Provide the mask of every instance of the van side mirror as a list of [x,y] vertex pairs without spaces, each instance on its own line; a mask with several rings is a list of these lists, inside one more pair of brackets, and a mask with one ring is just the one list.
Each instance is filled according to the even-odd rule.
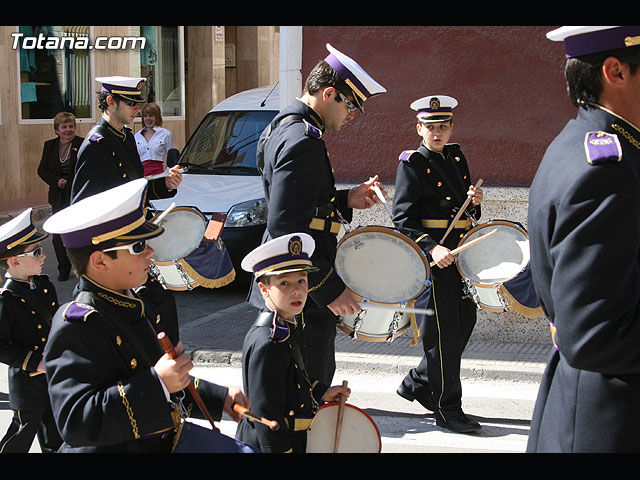
[[176,165],[180,153],[178,149],[174,148],[171,148],[167,153],[167,167],[170,168]]

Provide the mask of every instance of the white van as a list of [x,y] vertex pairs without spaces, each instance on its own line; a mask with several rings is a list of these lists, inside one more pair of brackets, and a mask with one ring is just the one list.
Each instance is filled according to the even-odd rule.
[[195,206],[209,219],[213,213],[227,213],[227,218],[222,234],[222,239],[230,255],[237,273],[241,272],[239,265],[246,254],[261,243],[266,224],[266,206],[261,178],[256,165],[256,146],[262,132],[279,111],[279,95],[277,86],[267,86],[241,92],[222,101],[207,114],[190,138],[177,159],[177,163],[187,169],[177,193],[174,198],[151,201],[153,207],[162,211],[174,202],[179,206]]

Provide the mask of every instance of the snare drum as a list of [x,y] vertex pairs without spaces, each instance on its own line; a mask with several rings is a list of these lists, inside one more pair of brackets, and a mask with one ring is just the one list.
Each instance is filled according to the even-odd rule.
[[[221,241],[215,242],[207,241],[204,237],[208,221],[202,212],[195,207],[185,206],[173,208],[158,224],[163,227],[165,232],[157,237],[148,240],[148,244],[155,250],[152,259],[152,273],[166,289],[179,291],[190,290],[200,285],[213,288],[222,286],[227,284],[235,278],[235,273],[229,255]],[[153,217],[153,222],[160,214]],[[198,264],[204,265],[201,269]]]
[[[355,406],[345,403],[342,423],[337,453],[380,453],[382,448],[381,437],[377,426],[373,420],[367,413]],[[336,435],[337,423],[337,416],[339,407],[339,403],[328,403],[320,407],[307,433],[306,453],[333,453]]]
[[[372,308],[365,309],[357,315],[348,315],[341,318],[338,327],[355,338],[371,342],[391,341],[412,326],[414,330],[414,337],[418,335],[414,313],[402,313],[402,306],[413,306],[413,302],[430,284],[430,269],[427,257],[416,243],[408,237],[394,229],[378,226],[360,227],[345,235],[338,245],[335,264],[336,271],[349,289],[360,302],[372,304]],[[398,311],[375,309],[375,304],[398,307]]]
[[457,268],[464,282],[466,291],[480,309],[495,312],[504,312],[512,309],[509,304],[501,293],[501,285],[523,273],[530,262],[529,238],[525,229],[519,224],[503,220],[494,220],[477,226],[470,230],[462,239],[458,247],[495,229],[498,231],[484,240],[458,254]]

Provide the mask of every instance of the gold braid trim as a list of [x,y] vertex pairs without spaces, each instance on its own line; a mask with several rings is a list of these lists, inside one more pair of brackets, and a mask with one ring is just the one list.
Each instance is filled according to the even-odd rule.
[[7,244],[7,249],[9,250],[22,243],[36,234],[37,230],[34,228],[31,232],[22,237],[8,245]]
[[134,419],[133,412],[131,408],[125,393],[124,387],[121,381],[118,381],[117,385],[118,391],[122,399],[123,404],[125,408],[131,424],[135,440],[140,438],[136,420]]
[[33,353],[33,351],[29,351],[25,358],[23,363],[21,369],[26,371],[26,368],[29,361]]
[[322,287],[326,282],[330,276],[333,272],[334,271],[333,267],[330,267],[330,269],[327,274],[322,280],[321,282],[320,282],[316,285],[310,288],[309,291],[310,292]]
[[102,292],[98,292],[97,294],[102,298],[120,307],[135,308],[137,305],[134,303],[118,299]]
[[203,286],[207,288],[219,288],[225,286],[230,283],[235,279],[236,275],[235,269],[233,267],[230,272],[224,276],[217,279],[209,279],[201,275],[192,268],[184,259],[180,259],[178,262],[189,276],[196,282],[196,286]]
[[503,297],[509,306],[509,309],[512,310],[521,315],[528,318],[535,318],[544,315],[542,307],[528,307],[519,303],[501,283],[498,287],[498,293],[503,296]]

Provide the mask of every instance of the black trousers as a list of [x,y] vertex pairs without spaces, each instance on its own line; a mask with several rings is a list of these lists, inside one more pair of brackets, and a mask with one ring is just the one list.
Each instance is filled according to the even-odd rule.
[[461,357],[470,337],[477,320],[477,307],[471,299],[466,297],[459,276],[447,275],[445,279],[437,279],[435,270],[431,289],[422,294],[416,301],[416,308],[428,308],[434,311],[434,315],[417,315],[416,319],[421,326],[424,355],[418,366],[410,370],[403,380],[403,385],[411,392],[418,396],[431,395],[436,406],[435,416],[446,421],[462,414],[462,389],[460,377],[460,369]]
[[46,408],[35,410],[14,410],[14,415],[7,431],[4,437],[0,442],[0,453],[28,453],[36,436],[37,436],[41,449],[42,453],[55,453],[62,444],[62,440],[56,427],[51,407],[47,406]]
[[303,332],[304,350],[303,354],[306,369],[311,381],[316,380],[329,385],[333,385],[333,377],[336,369],[335,356],[335,341],[338,318],[327,309],[321,309],[309,298],[303,312],[303,317],[305,326]]
[[71,271],[71,265],[70,261],[67,256],[66,251],[61,239],[60,235],[54,234],[52,236],[52,241],[57,261],[58,266],[58,270],[60,274],[68,276]]
[[[59,274],[68,276],[70,274],[72,266],[68,257],[60,235],[56,234],[52,234],[52,242],[58,265]],[[52,214],[54,214],[65,208],[69,205],[52,206]]]

